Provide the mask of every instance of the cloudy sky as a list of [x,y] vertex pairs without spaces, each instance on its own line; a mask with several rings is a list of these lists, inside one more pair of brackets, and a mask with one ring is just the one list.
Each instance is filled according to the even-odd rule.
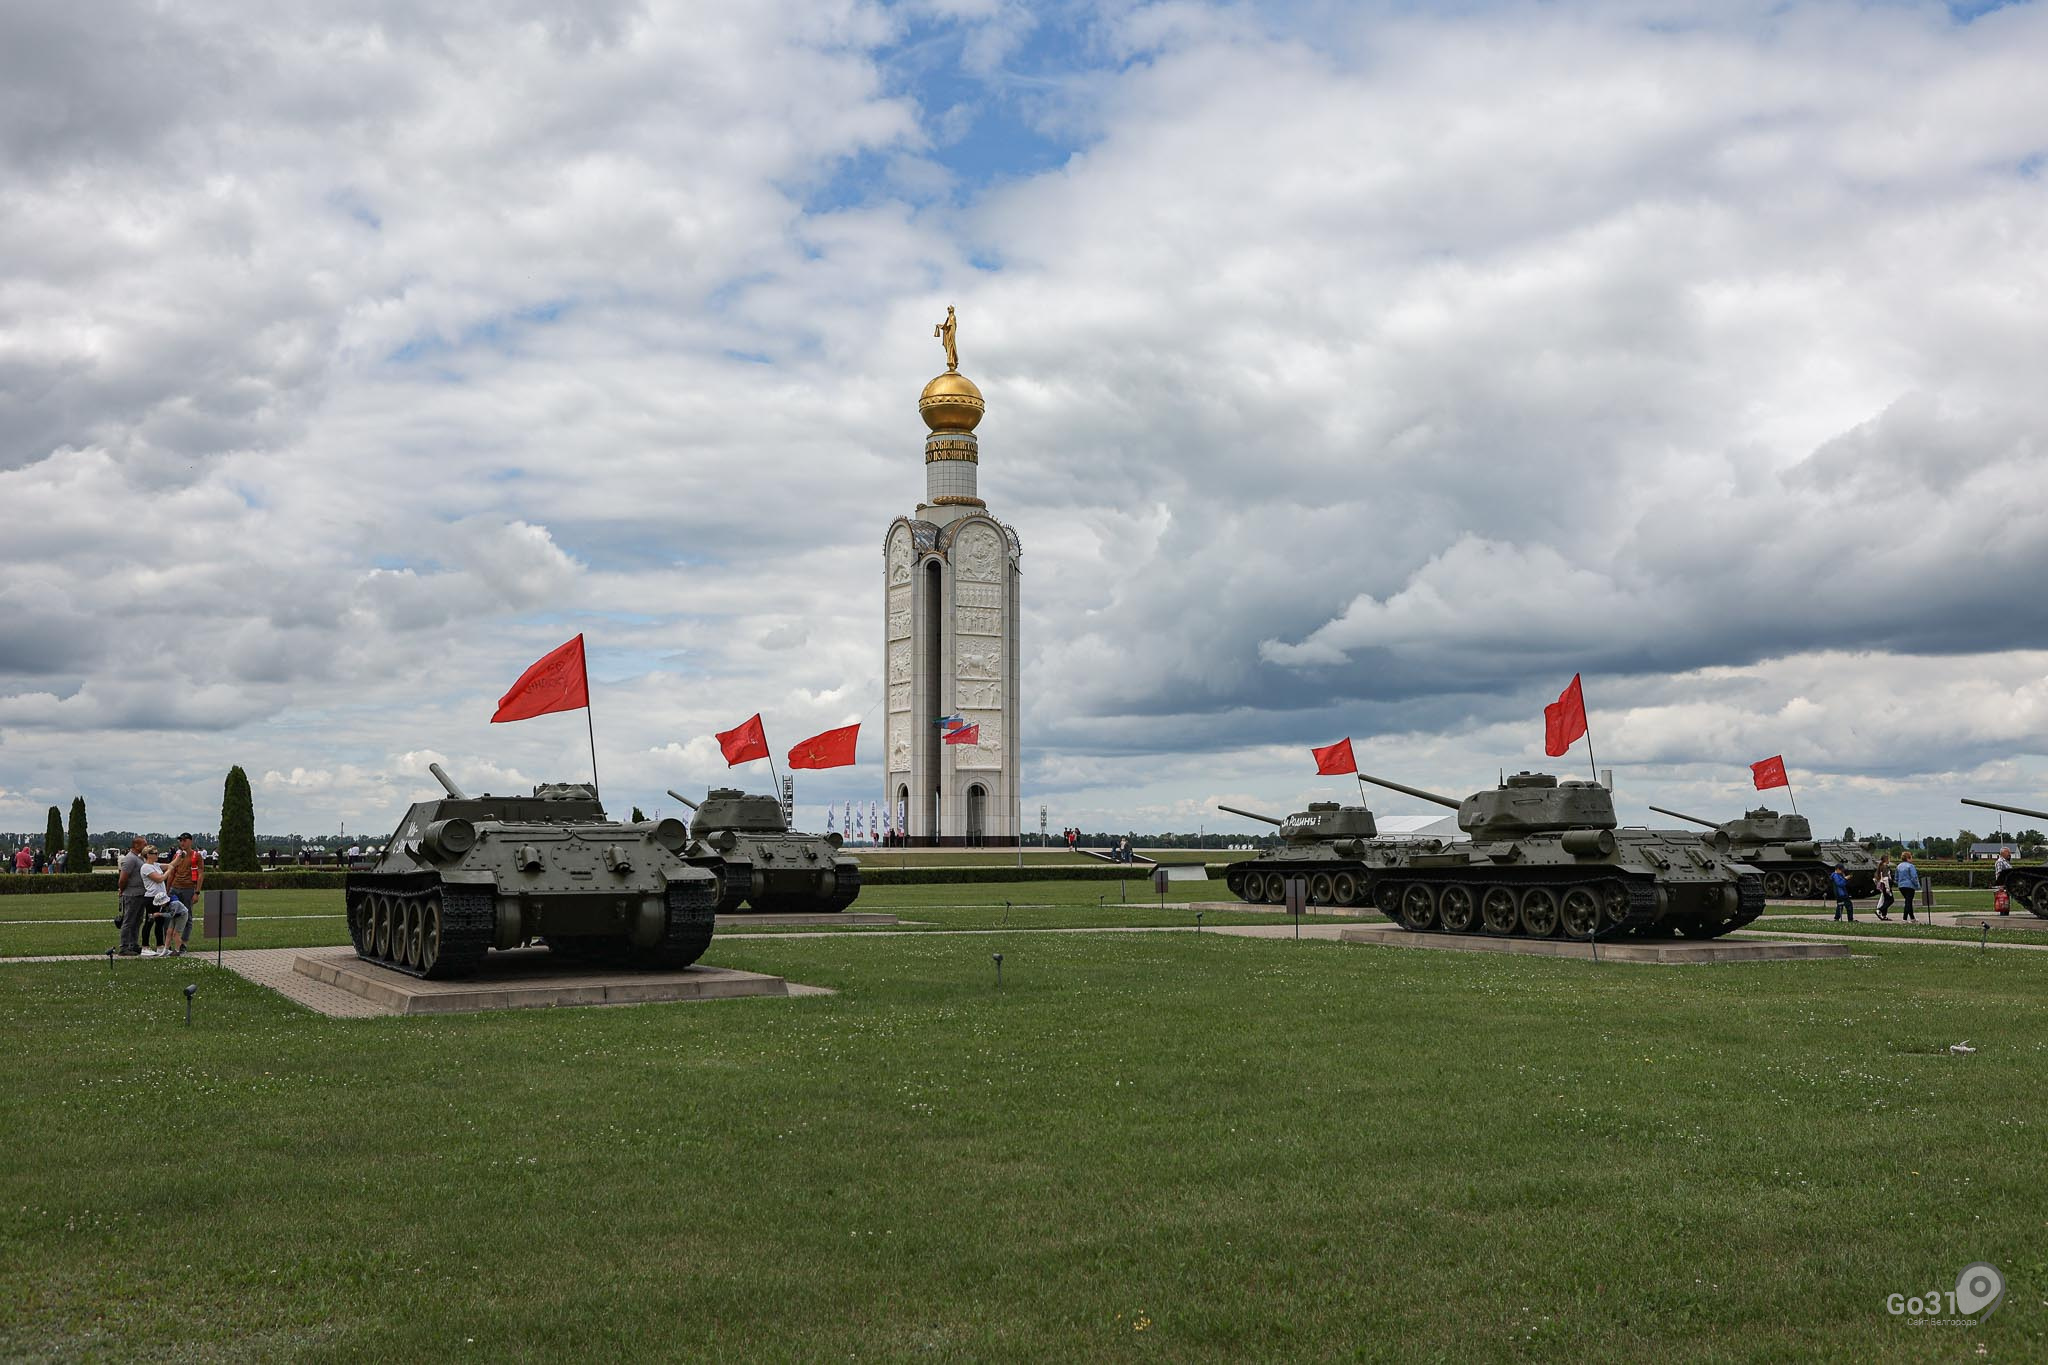
[[[943,363],[931,324],[957,304],[963,368],[986,392],[981,491],[1024,543],[1024,801],[1058,826],[1242,829],[1214,800],[1283,810],[1346,790],[1313,774],[1306,747],[1351,734],[1364,768],[1459,794],[1542,759],[1541,707],[1578,670],[1627,819],[1650,801],[1733,815],[1752,760],[1782,751],[1818,826],[1953,833],[1965,791],[2048,803],[2048,3],[1613,0],[1609,3],[1025,3],[1021,0],[482,3],[92,5],[28,0],[0,8],[0,829],[41,828],[43,807],[85,793],[97,826],[215,827],[225,767],[247,767],[265,832],[385,831],[438,756],[476,788],[586,775],[581,715],[489,726],[494,700],[529,661],[580,630],[589,638],[601,772],[610,804],[654,806],[725,775],[709,735],[762,710],[775,745],[868,717],[880,696],[881,535],[923,491],[917,390]],[[803,778],[800,806],[879,795],[878,724],[857,768]]]

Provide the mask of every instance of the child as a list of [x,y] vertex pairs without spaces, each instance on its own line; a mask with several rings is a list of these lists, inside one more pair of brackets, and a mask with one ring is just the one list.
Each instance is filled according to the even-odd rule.
[[1855,918],[1853,901],[1850,896],[1848,880],[1843,870],[1837,865],[1830,878],[1835,898],[1835,920],[1840,921],[1845,913],[1849,922],[1854,922]]

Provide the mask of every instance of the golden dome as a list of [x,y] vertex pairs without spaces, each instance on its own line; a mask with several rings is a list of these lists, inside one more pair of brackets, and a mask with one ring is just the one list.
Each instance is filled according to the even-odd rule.
[[950,370],[932,379],[922,391],[917,407],[931,432],[971,432],[982,418],[985,406],[980,390],[972,381],[956,371]]

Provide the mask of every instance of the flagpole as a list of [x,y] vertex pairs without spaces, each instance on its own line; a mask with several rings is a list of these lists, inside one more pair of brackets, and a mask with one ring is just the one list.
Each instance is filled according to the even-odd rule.
[[1796,797],[1789,776],[1789,769],[1786,774],[1786,787],[1793,814],[1797,815]]
[[598,780],[597,761],[594,737],[594,723],[592,719],[592,711],[586,694],[586,702],[584,708],[586,712],[586,723],[591,753],[593,776],[593,796],[601,799]]
[[[1590,730],[1589,712],[1585,719],[1588,748],[1589,764],[1595,785],[1600,785],[1600,776],[1594,753]],[[1582,712],[1584,709],[1583,686],[1581,681],[1580,698]]]

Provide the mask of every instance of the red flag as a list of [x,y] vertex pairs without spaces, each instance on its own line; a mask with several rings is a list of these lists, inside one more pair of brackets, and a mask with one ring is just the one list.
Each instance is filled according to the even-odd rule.
[[1762,790],[1778,787],[1790,787],[1782,755],[1751,764],[1755,789]]
[[757,713],[750,720],[731,730],[718,733],[716,737],[729,766],[769,757],[761,716]]
[[1323,747],[1312,748],[1318,773],[1322,775],[1339,775],[1357,773],[1350,737],[1336,743]]
[[1589,733],[1580,676],[1576,673],[1571,682],[1561,694],[1557,702],[1545,707],[1546,755],[1556,757],[1565,754],[1572,743]]
[[501,699],[490,722],[497,723],[522,720],[549,713],[588,707],[588,693],[583,634],[547,654],[528,668]]
[[947,733],[944,737],[944,743],[950,745],[976,745],[979,741],[979,727],[977,723],[959,727]]
[[787,753],[787,764],[790,769],[822,769],[851,765],[856,762],[856,746],[859,724],[830,730],[800,742]]

